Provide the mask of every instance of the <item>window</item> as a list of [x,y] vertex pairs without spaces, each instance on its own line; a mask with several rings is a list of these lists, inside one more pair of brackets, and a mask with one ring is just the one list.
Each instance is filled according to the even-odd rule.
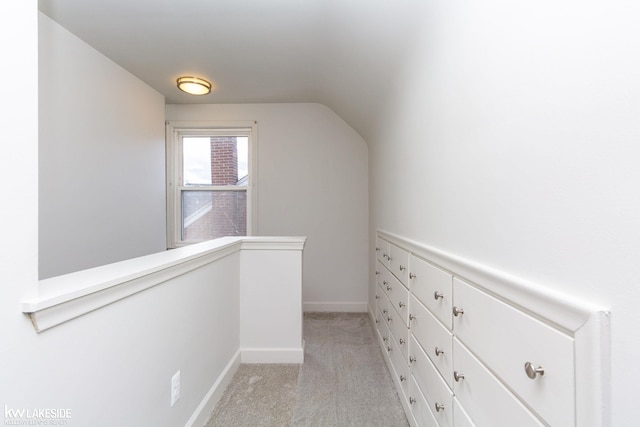
[[252,211],[255,206],[255,177],[253,164],[256,128],[255,122],[228,125],[212,123],[188,122],[169,122],[167,126],[167,201],[168,247],[175,247],[225,236],[242,236],[254,234],[255,230],[252,221],[256,214]]

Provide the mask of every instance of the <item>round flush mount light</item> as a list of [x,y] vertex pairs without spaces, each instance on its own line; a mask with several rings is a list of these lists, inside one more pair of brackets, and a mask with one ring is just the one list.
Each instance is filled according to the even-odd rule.
[[212,85],[207,81],[203,79],[195,77],[181,77],[177,79],[177,87],[181,90],[187,93],[194,95],[205,95],[210,93]]

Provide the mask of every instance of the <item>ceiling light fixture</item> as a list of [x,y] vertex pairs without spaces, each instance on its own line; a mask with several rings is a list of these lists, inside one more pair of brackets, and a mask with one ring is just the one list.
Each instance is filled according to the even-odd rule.
[[212,85],[207,81],[203,79],[195,77],[181,77],[177,79],[177,87],[181,90],[187,93],[194,95],[205,95],[211,92]]

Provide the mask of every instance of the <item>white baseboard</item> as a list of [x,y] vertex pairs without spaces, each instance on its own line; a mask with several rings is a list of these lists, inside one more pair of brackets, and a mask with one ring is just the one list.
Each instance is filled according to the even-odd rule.
[[283,363],[300,364],[304,362],[304,343],[303,347],[297,348],[276,349],[266,348],[247,348],[241,349],[241,363]]
[[367,302],[345,303],[347,302],[303,302],[303,312],[347,312],[366,313],[368,306]]
[[241,362],[241,353],[239,349],[226,366],[214,383],[185,425],[185,427],[200,427],[205,425],[216,404],[222,396],[226,388],[239,367]]

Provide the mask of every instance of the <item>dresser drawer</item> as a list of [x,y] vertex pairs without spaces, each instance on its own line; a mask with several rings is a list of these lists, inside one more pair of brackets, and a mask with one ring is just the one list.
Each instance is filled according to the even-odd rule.
[[[542,322],[515,308],[456,278],[454,282],[455,307],[465,312],[454,317],[454,334],[464,344],[487,366],[524,400],[531,409],[547,423],[554,426],[575,426],[575,402],[574,343],[572,338]],[[525,371],[525,365],[528,361],[535,368],[541,366],[544,370],[544,375],[530,373],[536,377],[532,380]],[[455,362],[457,366],[457,352]]]
[[524,427],[539,427],[543,425],[526,407],[471,354],[458,340],[454,338],[455,365],[454,369],[458,378],[454,383],[454,392],[456,397],[465,409],[469,416],[478,427],[490,427],[501,425]]
[[385,240],[377,237],[376,242],[376,258],[384,265],[388,268],[390,267],[389,261],[390,253],[390,243]]
[[409,273],[409,252],[394,245],[395,244],[390,244],[390,270],[407,288],[409,285],[408,277]]
[[441,376],[429,358],[418,344],[413,335],[410,339],[410,371],[416,382],[422,391],[433,412],[434,417],[438,420],[439,425],[449,427],[453,426],[453,393]]
[[[410,373],[407,359],[401,350],[398,337],[394,336],[392,331],[391,335],[390,344],[391,351],[389,352],[390,360],[395,372],[392,372],[392,375],[395,375],[395,380],[401,385],[402,393],[401,397],[408,401],[409,391],[409,379]],[[403,346],[407,347],[408,343]]]
[[454,419],[454,427],[478,427],[471,420],[468,415],[464,410],[456,397],[452,400],[454,401],[453,405],[454,413],[453,417]]
[[441,270],[421,259],[411,255],[410,260],[410,290],[448,329],[452,329],[452,317],[451,310],[453,298],[452,297],[452,275]]
[[400,350],[405,357],[405,360],[408,360],[409,330],[402,320],[400,319],[400,315],[397,310],[392,308],[388,311],[390,312],[389,328],[395,338],[394,343]]
[[398,279],[391,275],[388,278],[388,285],[384,288],[387,292],[390,303],[399,313],[399,317],[405,325],[405,327],[408,327],[409,315],[409,291],[402,285]]
[[452,334],[413,296],[411,296],[410,303],[410,312],[413,319],[410,322],[410,331],[417,341],[434,364],[451,389],[453,385],[452,369],[453,367]]
[[411,408],[411,413],[416,423],[417,427],[437,427],[439,426],[438,422],[434,416],[427,400],[412,376],[411,376],[409,387],[409,400]]

